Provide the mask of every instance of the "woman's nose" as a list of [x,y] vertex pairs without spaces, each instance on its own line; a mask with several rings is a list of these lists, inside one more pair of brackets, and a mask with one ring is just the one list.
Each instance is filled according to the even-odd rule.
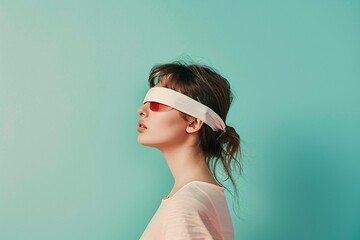
[[137,109],[137,111],[140,116],[146,116],[147,114],[146,104],[147,105],[146,103],[144,104]]

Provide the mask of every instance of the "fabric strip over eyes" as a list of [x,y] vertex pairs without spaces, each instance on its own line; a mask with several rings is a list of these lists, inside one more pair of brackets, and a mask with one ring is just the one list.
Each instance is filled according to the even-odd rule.
[[171,89],[162,87],[154,87],[149,89],[144,99],[144,103],[151,101],[158,102],[172,107],[182,112],[199,119],[212,128],[213,131],[224,131],[225,133],[226,126],[224,122],[218,114],[211,109],[205,105],[181,93]]

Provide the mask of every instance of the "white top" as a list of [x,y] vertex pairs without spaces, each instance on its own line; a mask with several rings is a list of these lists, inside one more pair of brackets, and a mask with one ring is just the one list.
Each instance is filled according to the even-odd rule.
[[218,186],[210,183],[199,181],[192,181],[182,187],[171,197],[167,199],[162,199],[161,203],[155,214],[147,226],[140,239],[143,240],[158,240],[199,239],[234,240],[233,225],[224,193],[224,187]]

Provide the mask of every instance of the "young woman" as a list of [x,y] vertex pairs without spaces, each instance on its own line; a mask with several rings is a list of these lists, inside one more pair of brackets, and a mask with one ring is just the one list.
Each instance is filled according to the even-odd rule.
[[233,226],[224,193],[224,186],[219,182],[215,171],[217,164],[221,164],[228,179],[230,179],[237,194],[237,188],[232,174],[234,170],[231,166],[239,168],[237,173],[241,173],[240,161],[237,157],[240,153],[240,138],[234,129],[226,124],[226,118],[232,99],[232,95],[228,81],[209,67],[197,65],[189,65],[179,62],[154,66],[149,77],[150,89],[145,97],[143,105],[137,110],[141,118],[138,124],[138,143],[159,149],[164,156],[174,179],[174,185],[168,196],[162,199],[161,203],[155,214],[147,226],[140,239],[144,240],[163,239],[222,239],[229,240],[234,239]]

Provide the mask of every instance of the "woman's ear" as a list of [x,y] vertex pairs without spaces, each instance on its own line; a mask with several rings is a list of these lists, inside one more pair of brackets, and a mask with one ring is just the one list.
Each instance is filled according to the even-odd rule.
[[204,123],[200,120],[196,118],[194,118],[190,120],[189,119],[188,124],[186,128],[186,132],[189,133],[194,133],[200,130],[203,124]]

